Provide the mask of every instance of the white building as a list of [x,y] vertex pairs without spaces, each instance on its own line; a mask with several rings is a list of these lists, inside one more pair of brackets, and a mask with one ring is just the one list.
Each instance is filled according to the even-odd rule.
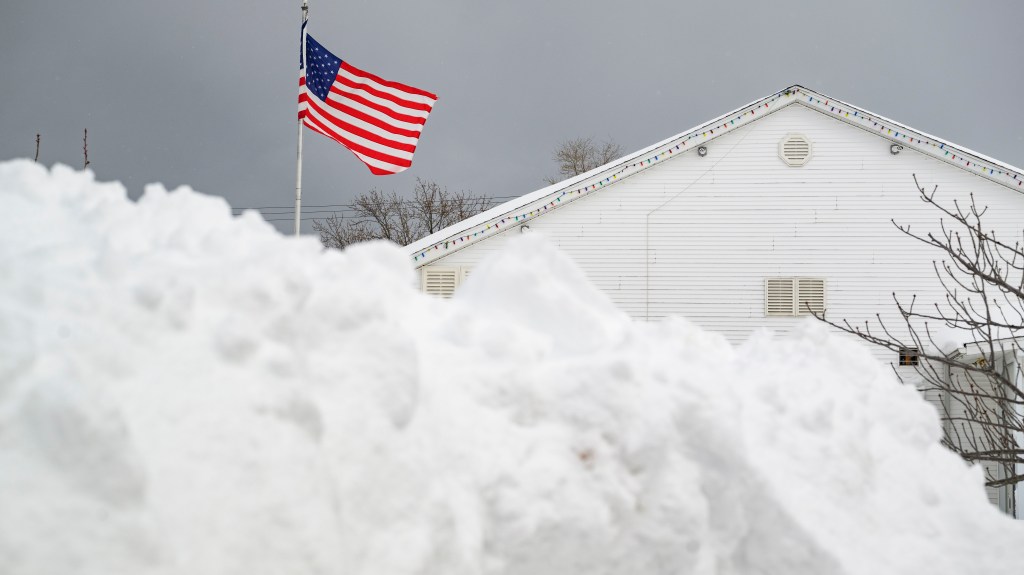
[[[828,317],[862,323],[879,313],[893,326],[901,325],[892,296],[938,302],[946,295],[931,264],[940,254],[898,232],[892,221],[923,231],[938,229],[939,213],[920,200],[913,176],[925,187],[937,186],[939,202],[951,206],[953,198],[967,199],[972,192],[980,206],[988,206],[985,222],[1004,237],[1019,239],[1024,223],[1024,171],[801,86],[792,86],[706,123],[572,179],[532,192],[432,235],[408,246],[426,291],[447,296],[481,259],[521,231],[542,232],[579,264],[592,281],[633,318],[648,321],[679,314],[738,343],[759,327],[786,333],[800,320],[807,305],[827,311]],[[1006,490],[991,489],[990,498],[1005,510],[1012,500]],[[874,351],[886,363],[896,363],[895,354],[879,348]]]

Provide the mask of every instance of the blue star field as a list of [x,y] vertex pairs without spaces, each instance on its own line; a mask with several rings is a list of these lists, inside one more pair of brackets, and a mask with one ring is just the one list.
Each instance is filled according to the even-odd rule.
[[325,101],[337,76],[342,60],[329,51],[307,34],[305,52],[305,76],[307,88],[320,99]]

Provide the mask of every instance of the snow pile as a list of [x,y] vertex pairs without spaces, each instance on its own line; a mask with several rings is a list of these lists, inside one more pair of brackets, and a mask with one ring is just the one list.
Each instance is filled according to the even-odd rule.
[[811,322],[800,337],[783,340],[761,335],[738,349],[682,320],[647,325],[632,323],[587,282],[571,262],[536,236],[523,236],[509,250],[477,268],[456,299],[446,302],[420,295],[405,253],[384,243],[325,253],[314,239],[284,239],[254,213],[233,220],[225,202],[183,189],[169,192],[152,185],[138,204],[128,201],[120,184],[95,184],[90,174],[20,162],[0,163],[0,566],[3,574],[390,574],[931,573],[1017,573],[1024,562],[1024,529],[986,504],[981,474],[940,448],[938,419],[928,406],[857,345],[830,336]]

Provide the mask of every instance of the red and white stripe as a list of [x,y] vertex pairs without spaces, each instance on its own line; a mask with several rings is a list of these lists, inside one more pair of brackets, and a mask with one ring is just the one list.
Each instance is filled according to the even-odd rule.
[[300,74],[299,117],[305,126],[334,140],[346,147],[368,166],[373,174],[382,175],[397,173],[409,168],[423,127],[437,97],[432,93],[399,83],[386,80],[357,68],[343,61],[326,102],[322,101],[305,87],[305,76]]

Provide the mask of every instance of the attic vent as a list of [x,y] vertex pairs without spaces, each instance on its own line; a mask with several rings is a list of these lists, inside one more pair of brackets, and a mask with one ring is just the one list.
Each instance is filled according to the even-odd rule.
[[794,305],[794,300],[793,296],[794,288],[794,283],[792,278],[769,278],[765,280],[766,300],[766,316],[784,316],[793,315]]
[[450,298],[454,293],[456,289],[469,275],[469,268],[447,267],[425,267],[421,269],[421,288],[423,292],[445,298]]
[[800,278],[796,280],[797,284],[797,307],[796,314],[801,315],[814,313],[821,314],[825,312],[825,287],[823,279],[805,278]]
[[805,136],[798,134],[789,134],[779,142],[779,155],[787,165],[797,167],[805,165],[809,160],[811,156],[811,143]]
[[822,314],[825,310],[825,280],[818,278],[765,278],[765,316],[787,316],[808,315],[814,313]]

